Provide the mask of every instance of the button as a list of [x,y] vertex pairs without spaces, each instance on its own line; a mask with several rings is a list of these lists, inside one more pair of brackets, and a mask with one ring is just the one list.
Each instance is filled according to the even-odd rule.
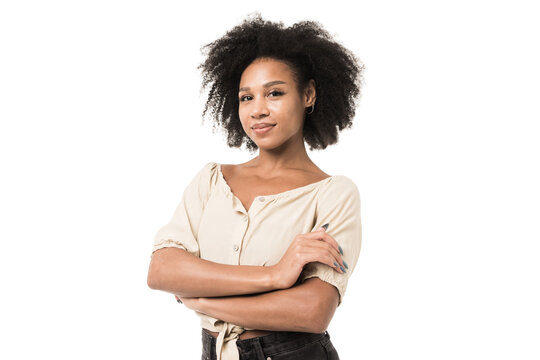
[[233,247],[234,251],[238,251],[239,247],[239,246],[235,244]]
[[263,202],[265,199],[265,197],[261,196],[260,198],[259,196],[259,201]]
[[266,360],[272,360],[272,358],[271,357],[267,357]]
[[248,216],[246,216],[248,215],[244,216],[244,221],[247,222],[248,220]]

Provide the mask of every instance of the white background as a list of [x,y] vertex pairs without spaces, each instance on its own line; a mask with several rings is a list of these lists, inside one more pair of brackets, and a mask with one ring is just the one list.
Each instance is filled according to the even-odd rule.
[[175,301],[173,295],[147,288],[146,279],[154,233],[170,219],[188,181],[205,162],[240,163],[252,157],[246,150],[228,149],[222,132],[212,132],[210,122],[200,123],[204,97],[199,94],[201,78],[196,66],[202,59],[200,47],[221,36],[255,9],[265,18],[290,25],[301,20],[317,20],[366,64],[365,85],[353,128],[341,133],[339,144],[309,155],[326,173],[347,175],[356,182],[361,193],[363,218],[363,248],[343,301],[328,330],[341,359],[540,359],[539,230],[540,209],[539,142],[540,56],[537,49],[540,26],[532,1],[359,1],[354,8],[346,1],[297,2],[289,1],[251,2],[109,1],[1,1],[0,6],[0,155],[1,163],[0,212],[1,339],[1,359],[199,359],[201,348],[199,317]]

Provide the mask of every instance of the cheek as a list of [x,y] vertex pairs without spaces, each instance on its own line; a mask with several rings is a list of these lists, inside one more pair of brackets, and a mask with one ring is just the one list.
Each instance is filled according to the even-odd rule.
[[243,120],[245,119],[249,119],[251,113],[251,109],[249,105],[247,104],[243,106],[239,106],[238,113],[239,117]]
[[248,113],[244,110],[245,109],[239,108],[238,115],[244,129],[246,124],[245,123],[248,117]]

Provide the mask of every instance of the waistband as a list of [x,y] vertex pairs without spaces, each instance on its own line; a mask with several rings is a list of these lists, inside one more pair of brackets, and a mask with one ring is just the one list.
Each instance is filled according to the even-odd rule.
[[[241,350],[246,352],[250,350],[255,344],[259,343],[263,350],[268,353],[277,353],[288,350],[293,346],[298,347],[318,341],[325,337],[330,337],[328,331],[321,333],[293,332],[282,331],[276,332],[265,335],[242,340],[237,338],[236,342],[236,346]],[[216,339],[203,328],[202,331],[203,335],[207,337],[209,341],[216,342]]]

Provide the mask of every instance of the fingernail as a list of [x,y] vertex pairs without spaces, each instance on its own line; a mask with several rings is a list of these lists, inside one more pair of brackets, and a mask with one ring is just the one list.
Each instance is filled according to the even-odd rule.
[[334,260],[334,266],[337,267],[339,266],[338,263],[337,264]]
[[342,255],[343,255],[343,251],[340,245],[338,245],[339,250],[341,254]]
[[179,298],[178,298],[177,297],[177,302],[180,303],[184,304],[183,303]]
[[327,223],[321,226],[325,229],[326,232],[329,225],[329,223]]
[[343,272],[347,272],[346,271],[341,265],[340,267]]
[[343,263],[348,270],[348,266],[347,263],[343,260]]

